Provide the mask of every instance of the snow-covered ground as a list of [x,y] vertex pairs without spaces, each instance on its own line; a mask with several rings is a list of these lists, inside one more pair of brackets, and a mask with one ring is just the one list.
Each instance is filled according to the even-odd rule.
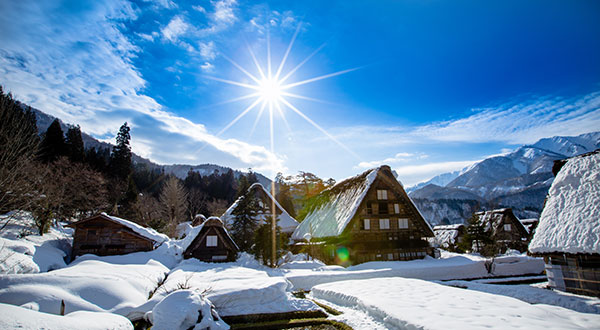
[[29,212],[18,211],[14,211],[0,216],[0,227],[4,227],[0,230],[0,274],[33,273],[46,272],[50,270],[62,268],[66,266],[65,259],[71,247],[73,229],[65,228],[60,224],[52,227],[48,232],[42,236],[38,235],[34,225],[34,220]]
[[[315,286],[311,292],[312,297],[337,305],[353,309],[369,316],[375,324],[380,324],[387,329],[510,329],[516,328],[537,329],[597,329],[600,325],[600,315],[583,313],[560,307],[542,304],[533,305],[511,297],[452,287],[422,280],[394,277],[334,282]],[[347,320],[351,326],[361,324],[364,319]],[[363,317],[358,312],[357,317]]]
[[339,281],[388,277],[394,277],[415,278],[427,280],[443,280],[466,279],[541,273],[545,267],[542,259],[529,257],[525,255],[511,255],[494,258],[493,264],[489,265],[492,260],[475,255],[460,254],[444,252],[439,260],[429,257],[420,260],[406,261],[391,261],[369,262],[349,267],[345,269],[341,267],[334,268],[328,267],[320,267],[313,270],[301,269],[284,270],[285,277],[298,289],[310,290],[313,286],[320,284]]

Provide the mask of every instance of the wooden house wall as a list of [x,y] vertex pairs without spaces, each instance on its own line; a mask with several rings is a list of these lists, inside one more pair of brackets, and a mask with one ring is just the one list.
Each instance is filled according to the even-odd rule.
[[134,233],[128,228],[114,222],[100,218],[89,220],[77,225],[75,230],[72,255],[76,256],[89,253],[101,256],[124,254],[141,251],[149,251],[153,249],[153,242]]
[[570,254],[554,253],[552,254],[543,254],[544,258],[549,285],[554,288],[564,291],[591,296],[600,297],[600,255],[596,254]]
[[[202,229],[201,231],[184,253],[184,258],[195,258],[202,261],[209,262],[222,262],[235,260],[236,250],[231,244],[223,228],[214,226],[210,226]],[[217,242],[217,246],[211,247],[207,246],[207,236],[218,236]]]
[[[523,228],[523,226],[516,217],[509,214],[503,214],[502,221],[496,228],[494,235],[495,239],[501,246],[504,253],[507,248],[516,249],[522,251],[526,251],[529,241],[529,235]],[[507,232],[504,228],[505,224],[511,224],[511,230]]]
[[[393,185],[378,177],[373,184],[360,205],[356,214],[347,228],[349,239],[345,247],[348,248],[351,260],[355,263],[379,260],[410,260],[423,258],[427,255],[431,255],[433,251],[426,239],[430,236],[424,227],[428,225],[422,223],[418,215],[410,204],[410,200],[399,191]],[[377,190],[387,190],[387,200],[378,200]],[[389,229],[380,228],[380,219],[389,219]],[[398,219],[408,219],[408,228],[399,228]],[[364,219],[370,219],[370,229],[364,229]],[[395,209],[395,203],[399,206],[398,213]]]

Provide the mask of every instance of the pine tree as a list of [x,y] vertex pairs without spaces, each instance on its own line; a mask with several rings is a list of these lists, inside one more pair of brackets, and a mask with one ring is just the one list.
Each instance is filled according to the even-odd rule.
[[60,157],[67,155],[67,147],[65,141],[64,134],[61,127],[59,120],[55,119],[48,128],[44,134],[41,142],[40,153],[40,160],[46,163],[54,161]]
[[474,214],[468,219],[467,224],[466,233],[461,244],[459,246],[462,250],[469,251],[478,252],[483,254],[487,251],[486,246],[492,244],[491,234],[487,229],[486,231],[485,225],[481,220],[478,215]]
[[248,191],[250,185],[246,176],[242,176],[239,183],[237,204],[232,213],[235,217],[232,224],[232,236],[241,251],[250,252],[253,244],[254,244],[255,232],[259,225],[259,220],[257,217],[257,213],[259,209],[259,204],[252,191]]
[[126,121],[120,128],[116,138],[116,145],[113,149],[110,159],[109,167],[112,175],[123,180],[127,179],[132,171],[132,161],[131,163],[132,156],[130,144],[130,129]]
[[67,155],[72,162],[83,162],[85,157],[85,153],[84,144],[82,139],[80,127],[78,126],[74,126],[69,128],[66,134],[66,143]]
[[[268,265],[274,267],[277,265],[269,264],[271,259],[272,251],[272,242],[271,223],[266,223],[260,225],[255,232],[254,239],[254,244],[251,250],[252,254],[254,254],[256,258],[261,260],[264,265]],[[279,225],[277,226],[276,233],[276,256],[274,260],[278,260],[282,256],[283,250],[282,238]]]

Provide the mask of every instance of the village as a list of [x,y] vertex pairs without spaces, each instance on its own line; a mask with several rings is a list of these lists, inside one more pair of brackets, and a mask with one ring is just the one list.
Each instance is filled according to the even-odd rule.
[[600,329],[600,1],[496,0],[477,1],[235,0],[0,0],[0,330],[411,330]]
[[[497,328],[515,327],[522,322],[532,328],[595,328],[600,322],[600,301],[598,219],[600,152],[596,151],[554,163],[556,178],[550,190],[540,219],[518,219],[509,208],[476,212],[465,224],[432,226],[423,217],[388,166],[381,166],[337,183],[320,194],[319,202],[301,223],[290,216],[265,187],[256,182],[220,217],[198,215],[191,221],[178,224],[176,239],[128,220],[102,213],[69,224],[57,223],[45,236],[19,236],[32,216],[26,212],[15,211],[1,217],[10,224],[4,230],[3,270],[9,274],[0,276],[1,323],[6,327],[36,327],[49,321],[53,328],[119,328],[186,329],[191,327],[217,329],[386,329],[412,327],[438,328],[438,324],[452,327],[479,328],[481,322],[465,316],[475,312],[472,308],[492,309],[479,315]],[[255,257],[239,249],[245,242],[236,242],[231,236],[237,217],[246,217],[270,226],[274,214],[277,228],[277,261],[267,252]],[[240,214],[238,205],[248,204],[249,198],[257,207],[249,214]],[[513,314],[499,314],[498,308],[519,309]],[[463,302],[448,305],[450,296]],[[493,321],[500,316],[504,322]]]

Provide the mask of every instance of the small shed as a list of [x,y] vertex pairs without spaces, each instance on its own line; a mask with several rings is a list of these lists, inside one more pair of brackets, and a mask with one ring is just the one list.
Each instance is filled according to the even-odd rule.
[[570,158],[566,160],[555,162],[556,177],[549,190],[544,208],[541,214],[538,226],[528,249],[532,255],[544,257],[549,286],[560,290],[574,293],[600,297],[600,149],[594,152]]
[[87,254],[94,254],[99,256],[127,254],[132,252],[147,251],[153,250],[157,246],[169,239],[166,235],[158,233],[153,229],[143,227],[133,222],[103,213],[101,213],[68,225],[70,227],[75,229],[72,253],[72,257]]
[[441,248],[448,249],[455,249],[460,242],[461,244],[465,231],[465,224],[453,224],[451,225],[439,225],[432,228],[435,234],[435,238],[437,243]]
[[195,258],[201,261],[208,262],[218,262],[235,261],[239,249],[229,234],[221,220],[217,217],[210,217],[200,225],[193,228],[183,242],[184,254],[184,259]]
[[529,233],[527,229],[514,214],[511,208],[503,208],[489,211],[479,212],[475,213],[479,218],[486,230],[491,232],[492,237],[500,246],[502,252],[509,248],[521,251],[526,251],[529,240]]

